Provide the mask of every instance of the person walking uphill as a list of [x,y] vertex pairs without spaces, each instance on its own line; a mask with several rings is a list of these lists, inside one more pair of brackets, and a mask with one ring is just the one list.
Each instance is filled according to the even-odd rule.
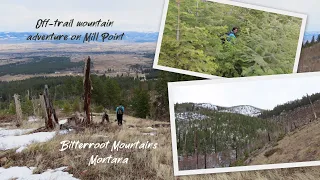
[[117,119],[119,127],[120,126],[122,125],[124,111],[124,107],[120,104],[119,105],[116,109]]

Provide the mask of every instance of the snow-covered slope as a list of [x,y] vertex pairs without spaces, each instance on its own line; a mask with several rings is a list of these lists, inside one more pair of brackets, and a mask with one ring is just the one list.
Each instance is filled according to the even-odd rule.
[[176,118],[178,121],[181,120],[186,121],[184,120],[190,121],[188,120],[193,120],[197,119],[202,120],[206,118],[207,118],[207,116],[199,114],[200,113],[187,112],[183,112],[185,113],[177,113],[175,114]]
[[217,106],[209,103],[199,103],[194,105],[196,106],[194,107],[199,107],[209,109],[216,110],[219,108]]
[[238,105],[240,106],[235,106],[223,109],[224,110],[220,110],[220,112],[225,112],[241,114],[253,117],[255,117],[259,116],[262,112],[263,110],[260,109],[249,105]]
[[[204,109],[211,110],[209,111],[214,111],[232,113],[240,114],[248,116],[255,117],[259,116],[264,110],[258,108],[250,105],[241,105],[229,107],[218,106],[213,104],[207,103],[197,103],[191,104],[193,103],[187,103],[189,104],[182,105],[180,109],[176,113],[176,118],[178,118],[178,120],[184,120],[201,119],[207,118],[199,112],[199,110]],[[192,106],[196,108],[194,109],[189,107],[191,107]]]

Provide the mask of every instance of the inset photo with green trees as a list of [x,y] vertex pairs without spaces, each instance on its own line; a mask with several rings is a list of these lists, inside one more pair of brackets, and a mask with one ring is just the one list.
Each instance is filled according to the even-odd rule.
[[158,43],[159,48],[156,53],[154,64],[154,68],[183,74],[194,75],[201,77],[216,76],[225,77],[229,78],[281,74],[288,74],[297,72],[298,65],[307,16],[306,15],[261,7],[236,2],[224,1],[190,0],[170,0],[168,4],[168,9],[164,11],[165,21],[163,20]]

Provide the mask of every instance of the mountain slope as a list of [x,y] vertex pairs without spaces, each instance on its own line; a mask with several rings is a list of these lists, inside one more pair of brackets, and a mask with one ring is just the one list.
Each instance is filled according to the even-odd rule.
[[319,119],[316,121],[301,127],[293,131],[288,134],[282,139],[272,146],[266,147],[255,156],[250,159],[248,165],[255,165],[281,163],[299,162],[320,160],[320,130],[319,132],[320,127],[320,123]]
[[206,110],[231,113],[238,114],[246,115],[247,116],[256,117],[260,115],[264,110],[250,105],[241,105],[229,107],[218,106],[213,104],[207,103],[184,103],[180,104],[177,104],[176,113],[182,112],[183,113],[188,112],[192,112],[202,110]]
[[[113,35],[117,33],[118,35],[123,33],[125,34],[122,40],[124,41],[133,42],[156,42],[158,37],[158,32],[143,32],[123,31],[125,32],[119,31],[112,31],[114,32],[109,31],[108,34]],[[18,43],[35,42],[26,39],[31,35],[34,36],[38,33],[36,32],[0,32],[0,42],[3,43],[9,43],[7,44],[14,43]],[[48,42],[57,43],[80,44],[84,43],[81,39],[81,41],[75,40],[71,40],[69,37],[68,40],[55,41],[54,40]],[[62,33],[55,33],[55,35],[67,35],[70,37],[73,35],[77,34],[82,35],[83,38],[86,34],[86,32],[74,33],[64,32],[60,32]],[[39,36],[53,34],[51,33],[39,33]],[[98,41],[102,42],[101,34],[105,32],[100,32],[99,38]],[[42,40],[43,43],[46,40]],[[104,42],[108,42],[110,41],[106,41]]]
[[303,48],[302,47],[299,63],[298,68],[298,72],[312,72],[319,71],[320,69],[320,42],[309,47]]
[[264,110],[254,107],[255,106],[245,105],[238,105],[240,106],[235,106],[223,109],[224,110],[220,110],[220,112],[226,112],[240,114],[249,116],[256,117],[261,114],[261,112]]

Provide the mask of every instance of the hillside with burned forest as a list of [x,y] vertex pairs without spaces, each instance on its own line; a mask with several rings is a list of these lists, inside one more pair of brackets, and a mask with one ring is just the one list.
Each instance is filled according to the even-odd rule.
[[[177,137],[177,144],[179,159],[179,170],[204,169],[222,167],[242,166],[252,164],[259,165],[269,163],[285,163],[303,161],[319,160],[319,152],[316,147],[320,144],[318,133],[315,127],[319,127],[320,101],[320,93],[315,94],[308,95],[296,100],[279,105],[270,110],[259,110],[259,114],[256,116],[258,109],[251,106],[239,106],[243,109],[250,107],[253,113],[246,113],[249,111],[243,111],[233,110],[235,107],[220,107],[216,105],[201,103],[187,103],[175,104],[175,114]],[[278,154],[274,152],[282,153],[282,155],[272,157],[272,160],[268,159],[268,152]],[[292,152],[291,158],[282,158],[288,151]],[[301,145],[299,146],[287,145],[293,142]],[[298,154],[301,151],[307,152]],[[227,111],[224,109],[232,109]]]

